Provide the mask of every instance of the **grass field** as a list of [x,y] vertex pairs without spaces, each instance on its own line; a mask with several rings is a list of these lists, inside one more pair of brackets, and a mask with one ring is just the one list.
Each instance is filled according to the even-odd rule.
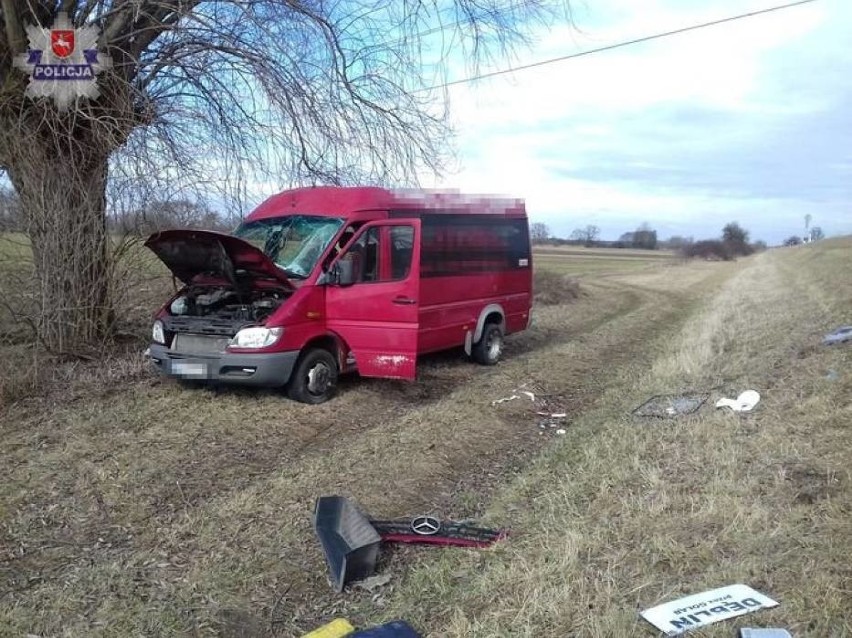
[[580,247],[537,247],[534,251],[535,264],[542,268],[574,276],[605,275],[615,273],[630,272],[640,269],[675,263],[681,259],[676,252],[662,250],[656,251],[625,249],[587,248]]
[[[187,388],[152,376],[132,357],[103,377],[68,376],[63,384],[5,407],[0,455],[0,635],[81,636],[173,635],[296,636],[341,614],[364,626],[394,617],[406,617],[428,636],[653,636],[636,611],[667,599],[741,581],[782,602],[779,608],[721,624],[698,635],[731,636],[737,626],[786,626],[797,636],[849,636],[852,533],[850,483],[852,346],[820,347],[821,334],[852,319],[852,280],[841,275],[852,267],[852,241],[833,240],[806,247],[771,251],[734,263],[683,262],[659,257],[536,254],[536,267],[579,276],[583,294],[570,304],[538,308],[533,329],[509,338],[505,360],[493,369],[475,367],[454,353],[426,359],[414,384],[350,379],[337,399],[316,408],[290,403],[278,393]],[[312,502],[319,494],[349,495],[377,518],[429,513],[511,527],[511,537],[491,550],[394,548],[384,551],[380,569],[393,579],[381,589],[333,594],[311,525]],[[698,414],[675,420],[639,420],[629,412],[651,394],[705,389],[712,398]],[[759,390],[763,399],[753,414],[738,416],[711,408],[713,400],[750,387]],[[535,409],[566,412],[564,436],[539,427]],[[491,403],[522,385],[536,393],[540,402]]]
[[[490,553],[449,553],[420,563],[394,597],[388,615],[412,618],[443,636],[625,636],[654,634],[635,612],[663,601],[736,582],[748,583],[782,602],[777,609],[701,631],[702,636],[732,636],[736,626],[784,626],[796,636],[852,636],[852,564],[847,560],[852,547],[850,451],[852,447],[852,354],[849,347],[831,349],[820,346],[820,335],[852,318],[852,279],[842,276],[852,265],[852,241],[838,240],[807,248],[765,253],[738,265],[724,284],[699,300],[681,327],[659,339],[649,361],[634,361],[616,371],[597,405],[578,416],[567,434],[492,498],[487,515],[517,531],[510,542]],[[712,400],[748,388],[758,389],[764,397],[755,413],[743,416],[710,408],[679,420],[643,421],[629,415],[632,408],[656,393],[709,390]],[[648,272],[640,279],[623,279],[644,286],[659,284],[656,273]]]

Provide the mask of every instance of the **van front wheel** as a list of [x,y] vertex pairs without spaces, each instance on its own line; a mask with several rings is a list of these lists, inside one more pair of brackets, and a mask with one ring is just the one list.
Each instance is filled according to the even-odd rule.
[[338,375],[338,367],[334,356],[327,350],[320,348],[315,348],[308,351],[301,356],[287,386],[287,393],[290,398],[303,403],[312,404],[322,403],[332,398],[336,390]]
[[499,324],[493,323],[489,323],[484,326],[483,332],[479,341],[473,345],[472,352],[472,358],[478,363],[485,365],[493,365],[497,363],[502,353],[503,347],[503,331]]

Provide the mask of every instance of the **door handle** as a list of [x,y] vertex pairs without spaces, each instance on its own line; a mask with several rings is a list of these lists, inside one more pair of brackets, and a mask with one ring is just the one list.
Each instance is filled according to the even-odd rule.
[[401,305],[412,305],[416,304],[416,300],[411,298],[405,297],[400,296],[393,299],[393,303]]

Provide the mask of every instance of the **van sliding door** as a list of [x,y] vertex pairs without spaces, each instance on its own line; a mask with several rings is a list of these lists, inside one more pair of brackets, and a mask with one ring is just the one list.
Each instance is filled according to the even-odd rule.
[[328,327],[346,342],[355,358],[358,370],[361,376],[406,379],[415,379],[419,323],[420,261],[420,219],[397,219],[372,222],[362,227],[347,251],[339,256],[338,261],[351,261],[355,282],[344,286],[333,284],[326,286],[326,314]]

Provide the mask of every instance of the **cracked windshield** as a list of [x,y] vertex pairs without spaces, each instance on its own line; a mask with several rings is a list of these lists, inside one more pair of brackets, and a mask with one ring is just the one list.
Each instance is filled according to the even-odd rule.
[[266,219],[244,223],[236,230],[235,235],[259,248],[280,268],[291,278],[306,279],[322,254],[343,223],[343,219],[324,217],[298,215]]

